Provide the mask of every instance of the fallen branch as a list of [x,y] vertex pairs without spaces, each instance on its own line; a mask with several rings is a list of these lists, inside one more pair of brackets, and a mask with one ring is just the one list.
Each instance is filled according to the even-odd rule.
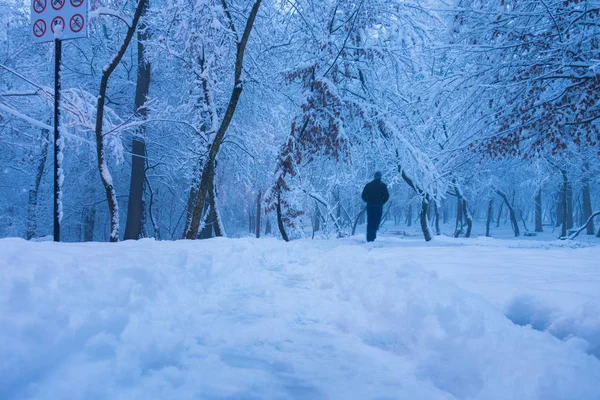
[[595,217],[600,215],[600,211],[596,211],[598,212],[593,213],[583,225],[576,231],[567,237],[563,237],[560,239],[564,240],[565,239],[572,240],[578,236],[583,230],[587,228],[587,226]]

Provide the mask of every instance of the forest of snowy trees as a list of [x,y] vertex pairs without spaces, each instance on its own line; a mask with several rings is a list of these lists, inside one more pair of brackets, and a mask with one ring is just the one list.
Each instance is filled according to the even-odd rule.
[[[271,234],[289,241],[300,237],[338,237],[352,234],[364,221],[361,189],[379,169],[392,194],[383,214],[388,226],[417,226],[427,241],[437,234],[470,236],[473,224],[479,223],[490,237],[503,224],[517,236],[555,229],[555,237],[567,237],[583,227],[581,235],[600,235],[600,178],[600,0],[138,0],[91,0],[88,38],[62,42],[62,241],[112,241],[149,237],[164,240]],[[38,238],[52,234],[53,202],[53,163],[54,43],[35,44],[32,39],[28,0],[0,1],[0,237]]]

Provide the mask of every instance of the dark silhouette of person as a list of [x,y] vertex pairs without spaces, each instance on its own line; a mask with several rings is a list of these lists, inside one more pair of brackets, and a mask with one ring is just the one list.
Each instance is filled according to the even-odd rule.
[[382,216],[383,205],[389,200],[389,193],[386,185],[381,180],[382,175],[379,171],[375,173],[373,180],[365,185],[362,194],[362,198],[367,204],[367,231],[366,236],[367,242],[371,242],[375,240],[377,231],[379,228]]

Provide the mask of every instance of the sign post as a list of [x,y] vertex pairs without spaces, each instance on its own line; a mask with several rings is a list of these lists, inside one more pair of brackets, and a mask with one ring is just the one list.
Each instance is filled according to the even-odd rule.
[[63,160],[59,160],[60,150],[60,132],[59,128],[60,116],[60,66],[62,55],[62,43],[60,39],[55,39],[55,68],[54,85],[55,89],[54,104],[54,208],[54,223],[53,234],[55,242],[60,242],[60,236],[61,190],[59,170],[61,166],[59,163]]
[[61,167],[62,161],[60,143],[60,92],[61,86],[60,69],[62,54],[62,40],[87,37],[87,0],[31,0],[31,24],[34,41],[40,43],[54,41],[55,47],[54,102],[54,215],[53,219],[54,223],[53,233],[55,242],[60,242],[61,198]]

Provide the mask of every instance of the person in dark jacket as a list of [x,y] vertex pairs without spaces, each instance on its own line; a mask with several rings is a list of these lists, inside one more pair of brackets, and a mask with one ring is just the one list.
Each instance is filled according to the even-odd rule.
[[376,237],[376,233],[379,228],[382,216],[383,205],[389,200],[389,193],[386,185],[381,180],[382,175],[379,171],[375,173],[374,179],[365,186],[362,193],[362,198],[367,204],[367,230],[366,237],[368,242],[374,241]]

